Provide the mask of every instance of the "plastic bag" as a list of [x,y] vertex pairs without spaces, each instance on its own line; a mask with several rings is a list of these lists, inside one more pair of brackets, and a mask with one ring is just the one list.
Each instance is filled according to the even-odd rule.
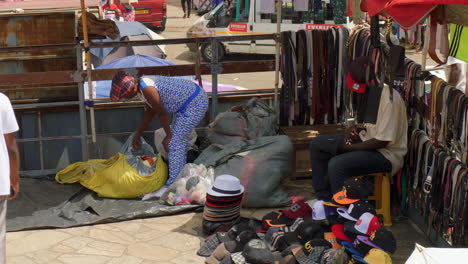
[[140,146],[138,150],[134,151],[132,144],[135,133],[133,133],[122,146],[119,152],[125,155],[127,163],[137,170],[138,173],[142,176],[146,176],[154,172],[156,167],[156,163],[153,159],[153,163],[149,166],[145,164],[145,159],[148,159],[148,157],[157,157],[151,145],[149,145],[141,136],[140,142]]
[[174,183],[165,191],[161,197],[162,202],[168,205],[195,204],[204,205],[206,198],[207,189],[214,183],[214,169],[211,167],[207,168],[203,165],[198,165],[189,163],[185,165],[183,170]]
[[84,162],[78,162],[70,165],[56,174],[55,180],[61,184],[78,182],[85,187],[96,192],[100,197],[119,198],[135,198],[147,193],[161,188],[166,183],[168,176],[168,167],[160,155],[157,158],[154,172],[146,176],[142,176],[131,166],[127,162],[126,157],[123,153],[119,153],[107,160],[97,159]]

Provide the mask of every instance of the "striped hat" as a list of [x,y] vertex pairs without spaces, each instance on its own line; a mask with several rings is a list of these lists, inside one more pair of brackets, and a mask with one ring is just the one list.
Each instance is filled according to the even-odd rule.
[[111,90],[110,95],[111,100],[115,102],[126,96],[130,91],[133,83],[134,83],[134,77],[132,76],[128,73],[124,71],[120,71],[113,77],[112,82],[112,86]]

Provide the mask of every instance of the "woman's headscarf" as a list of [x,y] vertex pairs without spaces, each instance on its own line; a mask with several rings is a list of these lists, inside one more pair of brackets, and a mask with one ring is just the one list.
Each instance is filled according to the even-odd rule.
[[126,96],[129,93],[133,83],[134,83],[134,77],[124,71],[119,71],[114,77],[112,80],[112,86],[111,90],[110,95],[111,100],[115,102]]

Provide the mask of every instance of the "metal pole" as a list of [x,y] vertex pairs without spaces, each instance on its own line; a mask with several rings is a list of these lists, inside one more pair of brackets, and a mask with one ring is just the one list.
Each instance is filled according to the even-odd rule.
[[[84,87],[83,82],[79,81],[78,84],[79,107],[80,126],[81,134],[81,142],[82,160],[86,162],[89,158],[88,146],[87,137],[88,132],[87,131],[87,117],[86,113],[85,104]],[[82,52],[80,47],[78,47],[76,51],[77,55],[77,70],[82,70],[83,67],[82,62]]]
[[[87,24],[87,20],[84,0],[81,0],[81,6],[82,24],[84,43],[85,51],[85,55],[87,75],[88,89],[89,101],[93,102],[93,91],[91,73],[91,67],[89,46],[88,35]],[[94,111],[94,107],[92,105],[89,107],[90,113],[91,124],[92,142],[94,143],[96,142],[95,123]]]
[[425,34],[425,38],[424,45],[422,53],[422,55],[421,70],[424,71],[426,70],[427,58],[429,44],[430,30],[430,26],[431,20],[430,15],[427,19],[428,22],[426,27]]
[[279,115],[280,117],[278,100],[279,78],[279,74],[280,52],[280,45],[281,23],[281,16],[282,4],[282,0],[277,0],[277,29],[276,31],[277,35],[275,39],[276,43],[275,65],[275,81],[274,102],[274,107],[277,117],[278,122],[279,120]]
[[218,95],[217,91],[218,87],[218,43],[217,41],[214,37],[211,42],[211,50],[212,54],[211,61],[212,83],[212,108],[210,114],[210,121],[214,120],[217,114]]
[[[44,170],[44,156],[43,145],[43,141],[41,140],[39,140],[40,164],[40,169],[43,170]],[[42,138],[42,118],[41,111],[39,111],[37,112],[38,130],[38,137],[41,138]]]

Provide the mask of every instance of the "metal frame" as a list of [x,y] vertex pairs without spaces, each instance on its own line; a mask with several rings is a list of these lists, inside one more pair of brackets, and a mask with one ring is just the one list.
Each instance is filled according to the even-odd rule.
[[[40,142],[40,157],[41,171],[21,171],[21,174],[33,177],[53,173],[57,170],[44,170],[44,160],[42,146],[42,141],[74,139],[81,139],[82,160],[89,160],[89,143],[87,112],[90,108],[86,106],[84,95],[84,83],[87,79],[89,73],[92,80],[110,80],[119,69],[94,70],[88,71],[83,70],[83,58],[84,44],[62,44],[0,48],[0,53],[36,50],[52,50],[68,48],[76,48],[77,60],[77,71],[44,72],[13,74],[0,74],[0,89],[15,89],[10,87],[16,85],[63,84],[78,83],[78,101],[45,102],[14,104],[15,109],[25,109],[38,111],[38,120],[39,132],[37,138],[18,139],[18,142]],[[218,86],[218,74],[227,73],[274,71],[278,63],[273,60],[238,62],[229,62],[219,63],[218,58],[218,49],[212,49],[213,54],[211,63],[150,67],[139,67],[132,70],[138,76],[151,74],[171,76],[178,76],[195,75],[198,71],[200,75],[212,74],[212,84],[210,120],[214,119],[217,113],[218,105],[218,97],[222,97],[249,94],[271,94],[271,90],[264,92],[253,91],[231,92],[219,95],[217,90]],[[79,105],[80,135],[52,137],[42,137],[41,109],[48,109],[60,107],[75,107]],[[211,42],[213,48],[220,42],[225,41],[261,40],[268,39],[279,41],[279,36],[272,34],[267,35],[253,35],[193,38],[154,40],[109,42],[99,43],[88,43],[90,48],[114,47],[131,45],[140,46],[164,44],[181,44]],[[107,101],[97,100],[94,106],[121,106],[129,102],[117,103]],[[97,134],[97,136],[122,135],[128,135],[133,132],[122,132],[120,133],[113,133]],[[277,87],[275,87],[275,106],[277,98]],[[134,102],[137,107],[143,104]]]

